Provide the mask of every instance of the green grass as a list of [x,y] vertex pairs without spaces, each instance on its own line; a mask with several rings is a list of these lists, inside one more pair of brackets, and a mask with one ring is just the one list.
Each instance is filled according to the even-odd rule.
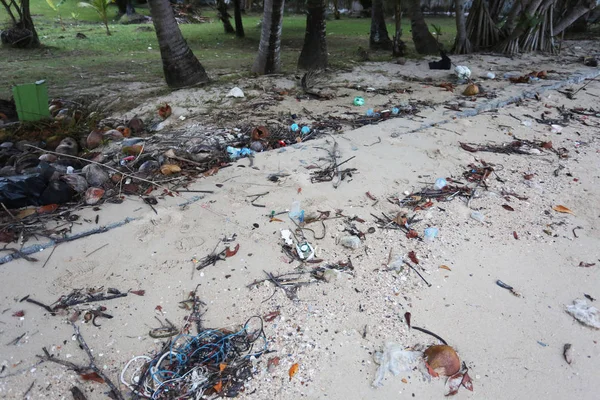
[[[59,8],[67,30],[62,30],[56,14],[44,0],[31,0],[32,13],[43,47],[37,50],[24,50],[0,48],[0,98],[9,97],[12,85],[43,79],[48,81],[51,96],[66,95],[78,88],[98,86],[100,96],[102,84],[137,81],[162,85],[162,66],[155,33],[139,31],[137,27],[153,25],[122,25],[112,21],[110,28],[113,36],[107,36],[97,14],[92,9],[78,8],[76,0],[68,0]],[[247,38],[241,39],[224,33],[222,25],[216,18],[213,10],[205,9],[202,14],[211,18],[211,23],[179,25],[193,51],[212,76],[234,73],[247,75],[254,60],[260,38],[259,15],[244,16],[244,25]],[[332,67],[339,68],[351,66],[357,59],[358,47],[368,48],[370,19],[344,19],[327,21],[328,48]],[[284,19],[282,43],[282,65],[284,72],[294,72],[304,37],[306,16],[298,15],[286,15]],[[454,19],[442,17],[429,20],[442,28],[441,42],[448,47],[453,40],[455,33]],[[410,21],[403,21],[409,55],[416,56],[410,37]],[[386,52],[373,53],[372,60],[391,60],[391,55]],[[138,13],[149,15],[147,6],[136,6]],[[88,39],[75,39],[77,32],[85,34]],[[111,7],[111,20],[116,15],[117,7]],[[391,36],[395,29],[391,22],[388,27]]]

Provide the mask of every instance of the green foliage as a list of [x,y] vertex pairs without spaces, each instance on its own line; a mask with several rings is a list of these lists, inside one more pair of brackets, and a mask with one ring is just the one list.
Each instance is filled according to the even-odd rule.
[[85,7],[94,9],[106,27],[106,31],[107,35],[111,35],[108,24],[108,12],[109,6],[112,1],[110,0],[92,0],[89,2],[82,2],[78,3],[78,7],[87,8]]

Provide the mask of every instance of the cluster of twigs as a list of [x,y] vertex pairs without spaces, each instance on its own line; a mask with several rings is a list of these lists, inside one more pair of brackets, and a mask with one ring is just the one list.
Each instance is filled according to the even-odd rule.
[[340,166],[355,158],[355,155],[341,162],[337,162],[340,155],[338,143],[334,142],[332,150],[318,147],[328,152],[329,156],[329,166],[319,168],[318,170],[311,173],[311,183],[320,182],[333,182],[333,187],[337,188],[346,177],[350,177],[358,170],[355,168],[348,168],[340,170]]
[[529,155],[540,154],[547,150],[556,154],[561,158],[566,158],[568,151],[566,148],[560,148],[556,149],[552,147],[552,142],[534,141],[523,139],[519,139],[515,137],[514,141],[508,143],[498,144],[487,144],[481,145],[469,143],[459,142],[461,148],[469,152],[488,152],[506,154],[514,154]]

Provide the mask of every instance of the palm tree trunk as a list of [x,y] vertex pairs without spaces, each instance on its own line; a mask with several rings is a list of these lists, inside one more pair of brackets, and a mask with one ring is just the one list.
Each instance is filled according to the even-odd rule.
[[341,15],[339,11],[339,0],[333,0],[334,13],[334,17],[337,21],[338,20],[341,18]]
[[440,49],[436,40],[429,30],[421,10],[420,0],[408,0],[408,6],[411,19],[412,36],[416,51],[420,54],[438,54]]
[[466,6],[465,0],[455,0],[456,24],[457,30],[457,34],[454,45],[454,53],[459,54],[467,54],[472,52],[472,47],[466,31],[466,20],[465,16]]
[[373,0],[371,9],[372,11],[372,15],[370,33],[370,49],[376,50],[380,49],[385,50],[392,50],[392,42],[389,37],[385,21],[383,0]]
[[223,24],[225,33],[235,33],[235,31],[230,21],[231,16],[228,12],[227,7],[227,5],[224,0],[217,0],[217,5],[218,15]]
[[582,16],[596,7],[596,2],[592,0],[582,0],[577,3],[565,16],[558,21],[554,27],[553,32],[555,36],[560,34],[567,28],[573,24]]
[[253,66],[252,72],[262,75],[276,73],[280,71],[281,63],[280,57],[281,45],[281,38],[283,14],[284,4],[284,0],[264,0],[264,10],[262,24],[261,38],[260,40],[258,54]]
[[169,0],[149,0],[148,2],[160,49],[165,79],[169,87],[176,88],[186,87],[202,83],[208,82],[208,77],[203,67],[195,56],[183,37],[175,19],[174,13]]
[[35,28],[33,21],[31,17],[30,6],[30,0],[21,0],[21,20],[23,27],[31,32],[32,36],[28,43],[27,48],[36,48],[40,46],[40,41]]
[[394,6],[395,26],[395,33],[393,41],[393,56],[398,57],[404,56],[405,50],[405,43],[401,40],[402,32],[402,0],[395,0]]
[[326,24],[325,15],[326,7],[325,0],[307,0],[306,6],[307,10],[306,32],[303,47],[298,62],[298,68],[311,70],[318,69],[322,69],[326,68],[328,64],[328,60],[326,36]]
[[237,37],[243,38],[245,35],[242,18],[241,5],[241,0],[233,0],[234,8],[235,31]]

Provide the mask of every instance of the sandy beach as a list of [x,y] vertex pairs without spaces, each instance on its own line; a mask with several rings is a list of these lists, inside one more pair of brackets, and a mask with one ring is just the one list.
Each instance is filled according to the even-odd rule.
[[[406,66],[371,63],[362,67],[354,82],[351,72],[337,78],[339,96],[330,102],[285,100],[262,113],[297,112],[308,122],[303,106],[313,113],[342,115],[357,90],[342,87],[343,82],[383,88],[396,83],[412,92],[388,94],[364,93],[368,108],[405,100],[431,100],[436,107],[420,109],[419,118],[397,118],[281,149],[260,153],[197,181],[190,189],[215,191],[210,194],[184,193],[159,200],[154,211],[139,198],[129,196],[123,204],[102,204],[97,212],[88,207],[77,212],[81,218],[105,226],[130,218],[120,227],[36,253],[37,263],[19,259],[0,265],[2,312],[0,316],[0,398],[9,399],[27,399],[69,399],[71,386],[78,386],[89,399],[107,399],[107,387],[51,362],[37,363],[43,347],[59,358],[84,365],[88,360],[74,338],[68,315],[52,315],[37,305],[20,301],[25,295],[49,305],[75,288],[110,287],[122,291],[145,290],[144,296],[131,295],[101,303],[114,318],[98,320],[98,327],[82,321],[77,322],[100,367],[127,393],[131,392],[119,377],[129,359],[158,351],[166,339],[150,338],[148,332],[166,318],[180,328],[190,312],[179,305],[194,288],[204,303],[203,327],[237,329],[252,316],[279,313],[263,325],[270,352],[253,361],[254,374],[239,397],[246,399],[444,399],[444,377],[428,379],[417,367],[395,376],[388,372],[381,387],[372,387],[378,369],[373,355],[391,342],[407,348],[440,344],[434,337],[409,327],[404,314],[411,312],[411,325],[431,330],[455,348],[473,380],[474,392],[461,388],[456,398],[493,399],[598,399],[600,390],[596,362],[600,356],[600,331],[580,323],[565,311],[578,298],[595,307],[600,296],[600,202],[600,143],[598,139],[600,83],[593,81],[571,99],[559,91],[579,89],[586,81],[553,89],[544,88],[579,72],[591,75],[598,70],[575,64],[576,55],[555,62],[540,56],[514,60],[495,59],[498,80],[480,82],[498,96],[473,102],[459,97],[466,84],[449,93],[435,85],[451,76],[451,71],[427,71],[424,62],[409,61]],[[296,228],[285,212],[270,222],[270,213],[287,211],[298,200],[307,218],[328,211],[331,218],[304,226],[304,233],[321,264],[299,263],[282,252],[281,230]],[[319,266],[351,260],[353,271],[329,273],[326,281],[311,280],[297,290],[295,299],[269,281],[247,287],[269,273],[309,272]],[[474,188],[470,198],[457,195],[418,209],[400,203],[407,195],[433,186],[438,177]],[[311,183],[312,166],[324,166],[336,142],[345,168],[356,169],[335,188],[332,182]],[[437,228],[439,233],[432,241],[407,238],[406,231],[378,227],[375,216],[393,216],[404,212],[417,218],[412,228],[422,237],[426,228]],[[459,142],[480,145],[510,143],[518,139],[551,144],[525,154],[465,151]],[[463,111],[526,92],[540,93],[515,103],[459,119],[443,105],[454,101]],[[546,81],[515,85],[502,78],[504,71],[542,69],[554,70]],[[237,254],[197,271],[197,261],[214,250],[240,244]],[[484,186],[470,183],[464,174],[483,161],[494,168]],[[484,75],[492,56],[476,56],[455,61],[473,66],[473,77]],[[348,249],[339,243],[352,227],[366,234],[357,249]],[[174,108],[172,129],[185,124],[176,118],[189,112],[169,96]],[[569,113],[559,130],[535,119],[561,119]],[[566,343],[572,344],[572,364],[566,362],[562,352]],[[407,259],[423,277],[407,266],[391,268],[394,261]],[[253,113],[244,103],[231,104],[244,116]],[[73,225],[73,232],[89,230],[90,224]],[[514,293],[497,285],[497,279],[513,287]],[[289,369],[298,363],[298,372],[290,379]],[[414,82],[399,78],[400,74],[415,76]],[[586,116],[569,110],[593,110]],[[256,123],[268,117],[256,111]],[[555,211],[557,206],[566,207],[571,213]],[[271,174],[281,175],[277,182],[268,179]],[[420,263],[409,261],[412,250]],[[276,356],[279,365],[266,365]],[[264,194],[252,205],[253,195]],[[170,96],[188,96],[184,90]],[[129,113],[144,114],[143,107]],[[236,236],[229,244],[219,241]],[[11,316],[22,309],[23,317]]]

